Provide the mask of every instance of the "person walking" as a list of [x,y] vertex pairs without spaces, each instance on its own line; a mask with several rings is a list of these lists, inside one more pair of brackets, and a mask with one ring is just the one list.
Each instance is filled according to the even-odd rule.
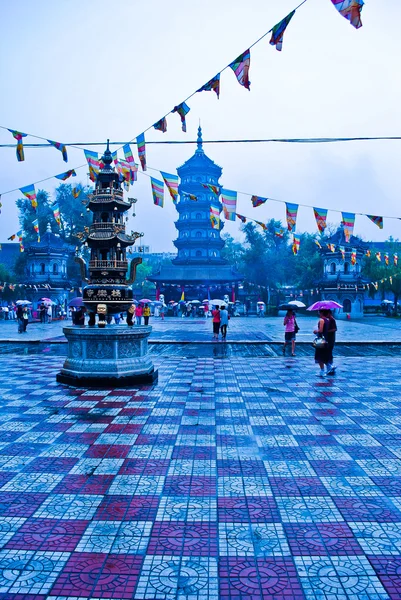
[[23,321],[23,307],[20,305],[18,305],[17,310],[17,314],[16,312],[17,317],[18,333],[22,333],[24,324]]
[[143,314],[143,309],[141,304],[138,304],[138,305],[135,310],[136,321],[136,325],[141,326],[141,322]]
[[333,364],[333,349],[335,344],[337,327],[336,321],[330,309],[328,309],[327,312],[328,323],[327,338],[327,342],[329,355],[328,358],[329,360],[327,364],[327,375],[331,376],[335,374],[336,368]]
[[283,323],[285,327],[285,339],[283,349],[283,356],[285,356],[287,343],[291,343],[291,355],[295,356],[296,329],[297,327],[295,313],[293,310],[289,309],[286,314],[284,318],[284,322]]
[[326,364],[326,369],[329,362],[330,354],[327,341],[327,337],[328,331],[329,321],[327,317],[327,310],[319,310],[319,316],[318,327],[314,331],[314,332],[319,340],[325,340],[322,342],[315,346],[315,362],[319,364],[320,370],[318,374],[319,377],[325,377],[326,375],[324,368]]
[[28,323],[29,316],[27,307],[25,307],[23,308],[22,321],[23,321],[22,328],[22,332],[26,332]]
[[160,316],[162,321],[164,321],[165,316],[165,312],[166,306],[163,302],[162,305],[160,307]]
[[149,322],[149,318],[151,314],[150,307],[146,303],[144,307],[143,309],[144,325],[147,326],[148,326]]
[[224,341],[226,341],[227,329],[229,319],[229,315],[228,311],[224,305],[222,307],[221,305],[220,316],[220,328],[223,342]]
[[213,332],[213,338],[214,340],[218,340],[219,333],[220,329],[220,313],[219,306],[215,306],[212,312]]
[[45,323],[46,309],[45,305],[42,303],[39,308],[40,321],[42,324]]
[[47,308],[47,322],[50,323],[52,322],[52,307],[49,303],[49,306]]
[[126,315],[126,321],[128,326],[131,327],[133,326],[133,319],[136,313],[136,309],[135,304],[132,304],[128,309]]

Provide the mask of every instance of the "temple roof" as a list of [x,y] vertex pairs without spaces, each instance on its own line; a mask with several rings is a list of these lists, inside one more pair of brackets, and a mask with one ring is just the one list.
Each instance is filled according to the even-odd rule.
[[352,247],[361,248],[365,248],[368,244],[364,242],[359,238],[351,234],[349,241],[347,243],[346,241],[343,227],[341,225],[336,232],[331,236],[323,240],[327,244],[344,245],[347,249]]
[[199,126],[198,130],[197,149],[192,157],[187,160],[184,164],[177,169],[177,172],[180,177],[186,172],[191,171],[200,171],[208,173],[214,173],[217,178],[221,176],[222,168],[212,161],[205,153],[203,149],[202,128]]
[[33,251],[38,250],[42,251],[51,248],[57,250],[63,250],[66,252],[72,251],[73,247],[71,244],[69,244],[58,235],[52,233],[51,228],[49,223],[48,223],[46,232],[42,235],[40,242],[31,242],[28,244],[26,244],[26,251]]

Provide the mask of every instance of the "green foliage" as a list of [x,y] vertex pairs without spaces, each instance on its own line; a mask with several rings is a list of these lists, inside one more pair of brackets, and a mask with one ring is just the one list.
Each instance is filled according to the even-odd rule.
[[[33,242],[37,241],[37,235],[31,223],[37,218],[39,222],[39,229],[41,236],[46,232],[48,222],[53,233],[61,235],[67,242],[76,245],[82,244],[73,234],[75,232],[82,231],[84,226],[88,226],[91,222],[92,215],[87,212],[83,203],[88,201],[87,196],[90,189],[81,185],[74,186],[82,191],[78,198],[74,198],[72,192],[73,186],[70,184],[61,184],[56,190],[54,199],[51,198],[48,192],[40,189],[37,193],[37,199],[38,205],[36,211],[32,208],[30,200],[26,198],[21,198],[17,200],[17,206],[20,212],[20,226],[24,233],[24,242]],[[58,205],[61,217],[61,227],[56,223],[53,212],[54,205]]]
[[235,240],[230,234],[227,233],[222,235],[222,239],[225,241],[225,245],[222,251],[222,257],[226,259],[237,271],[241,270],[242,266],[243,258],[245,250],[243,244]]
[[142,264],[138,265],[136,273],[136,278],[134,283],[134,287],[141,290],[142,297],[146,297],[153,293],[155,289],[155,284],[145,279],[152,274],[153,270],[152,266],[144,261]]

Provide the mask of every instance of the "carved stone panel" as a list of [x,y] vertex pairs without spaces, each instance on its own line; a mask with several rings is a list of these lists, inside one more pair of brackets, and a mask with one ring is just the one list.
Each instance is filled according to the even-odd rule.
[[82,349],[81,342],[79,341],[73,341],[70,346],[71,357],[76,358],[78,358],[82,357]]
[[87,357],[91,359],[108,359],[113,358],[113,344],[107,341],[103,342],[95,341],[88,341],[87,346]]
[[134,344],[129,341],[121,341],[118,346],[118,352],[119,358],[128,358],[137,357],[141,355],[140,350],[140,344]]

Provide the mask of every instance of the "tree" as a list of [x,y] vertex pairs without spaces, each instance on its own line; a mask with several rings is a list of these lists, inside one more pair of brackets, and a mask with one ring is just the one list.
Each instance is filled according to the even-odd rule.
[[[17,200],[17,206],[20,212],[19,220],[21,229],[24,234],[24,238],[25,242],[35,242],[37,239],[37,234],[34,229],[32,223],[37,218],[39,222],[39,228],[40,234],[44,234],[49,223],[53,233],[61,235],[67,242],[78,246],[82,244],[73,234],[83,230],[84,226],[88,226],[91,222],[91,213],[87,212],[83,204],[88,202],[88,195],[90,188],[80,185],[74,186],[82,191],[76,199],[72,193],[73,186],[70,184],[61,184],[56,190],[55,195],[55,199],[51,199],[49,193],[43,190],[37,191],[37,201],[38,205],[35,212],[30,200],[26,198],[21,198]],[[56,221],[53,212],[54,206],[58,206],[60,211],[61,223],[60,228]]]
[[300,247],[298,255],[294,256],[294,260],[292,261],[294,269],[294,277],[296,286],[302,289],[308,289],[313,288],[318,280],[322,278],[323,270],[323,260],[318,251],[318,247],[316,244],[316,236],[306,233],[300,236]]
[[223,248],[221,253],[222,257],[226,259],[230,265],[232,265],[236,270],[241,272],[243,265],[243,258],[245,250],[242,244],[234,239],[230,234],[227,233],[222,235],[222,239],[225,241],[225,245]]
[[155,284],[145,279],[152,274],[153,270],[152,266],[144,262],[139,264],[137,268],[135,281],[134,284],[134,288],[141,290],[142,297],[146,297],[153,293],[155,288]]

